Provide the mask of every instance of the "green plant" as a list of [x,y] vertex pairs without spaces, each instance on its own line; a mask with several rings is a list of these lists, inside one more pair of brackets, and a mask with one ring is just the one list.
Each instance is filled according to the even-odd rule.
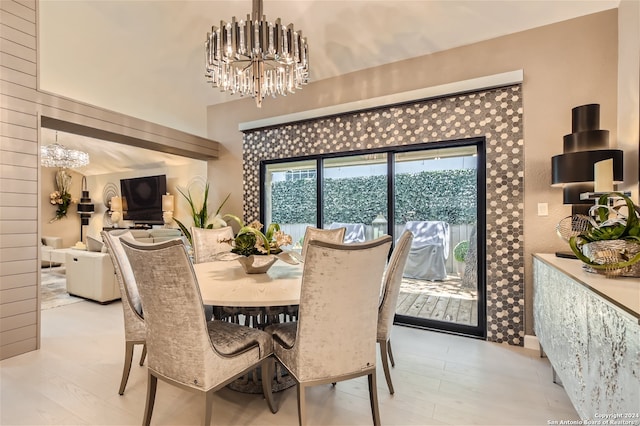
[[255,221],[247,225],[237,216],[228,213],[224,218],[230,218],[239,224],[240,228],[234,239],[225,242],[232,244],[232,252],[243,256],[275,254],[282,252],[281,247],[292,244],[292,240],[291,236],[281,231],[279,223],[271,223],[264,234],[262,231],[263,226],[260,222]]
[[453,251],[454,259],[459,262],[464,262],[469,248],[469,242],[468,240],[465,240],[461,241],[455,246]]
[[[623,261],[614,263],[599,264],[594,262],[588,257],[583,254],[582,247],[586,244],[600,241],[625,240],[640,244],[640,220],[638,216],[638,209],[629,197],[621,193],[615,192],[600,196],[597,205],[591,208],[595,213],[596,219],[588,222],[586,229],[577,236],[572,236],[569,240],[569,244],[573,252],[581,261],[598,270],[606,270],[624,268],[635,264],[640,261],[640,253],[630,256],[625,253],[621,253]],[[627,216],[619,212],[621,206],[609,207],[609,201],[613,198],[622,198],[627,208]],[[613,219],[608,218],[612,211],[617,217]]]
[[[217,209],[215,215],[216,223],[209,223],[209,215],[207,206],[208,202],[209,185],[207,182],[204,192],[202,206],[198,207],[197,208],[189,190],[186,194],[180,189],[176,188],[181,195],[188,201],[191,211],[192,218],[194,223],[194,227],[206,229],[218,228],[221,227],[226,226],[226,223],[219,218],[220,211],[230,196],[230,192]],[[174,218],[174,219],[192,246],[192,237],[188,227],[178,220]]]

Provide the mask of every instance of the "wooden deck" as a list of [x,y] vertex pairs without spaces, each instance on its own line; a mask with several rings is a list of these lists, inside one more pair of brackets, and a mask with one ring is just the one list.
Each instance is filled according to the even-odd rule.
[[474,326],[477,325],[477,293],[476,289],[463,288],[458,277],[450,276],[444,281],[427,281],[405,278],[402,283],[396,311],[397,314]]

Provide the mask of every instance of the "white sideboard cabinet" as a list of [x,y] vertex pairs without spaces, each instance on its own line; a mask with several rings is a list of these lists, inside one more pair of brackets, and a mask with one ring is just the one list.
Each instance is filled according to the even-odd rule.
[[636,278],[608,278],[602,275],[586,272],[578,260],[559,258],[552,254],[535,254],[533,259],[534,275],[534,329],[543,350],[552,365],[554,376],[559,379],[581,418],[597,421],[624,420],[621,424],[638,425],[640,409],[640,280]]

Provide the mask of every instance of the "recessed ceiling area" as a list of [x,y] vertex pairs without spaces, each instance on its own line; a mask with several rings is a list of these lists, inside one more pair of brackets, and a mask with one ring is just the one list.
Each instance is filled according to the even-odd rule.
[[164,167],[184,166],[201,161],[190,158],[122,144],[55,130],[42,127],[41,132],[41,142],[43,146],[55,143],[57,133],[57,142],[67,148],[83,151],[89,154],[90,165],[74,169],[77,172],[87,176],[134,171]]

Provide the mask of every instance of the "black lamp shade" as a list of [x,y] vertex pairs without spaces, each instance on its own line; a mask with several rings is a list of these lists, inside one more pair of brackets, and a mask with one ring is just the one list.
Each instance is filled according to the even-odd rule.
[[572,152],[559,155],[552,157],[552,185],[571,183],[586,182],[594,182],[594,164],[602,160],[613,159],[613,178],[614,182],[619,183],[623,181],[623,150],[605,149],[607,150],[599,150]]

